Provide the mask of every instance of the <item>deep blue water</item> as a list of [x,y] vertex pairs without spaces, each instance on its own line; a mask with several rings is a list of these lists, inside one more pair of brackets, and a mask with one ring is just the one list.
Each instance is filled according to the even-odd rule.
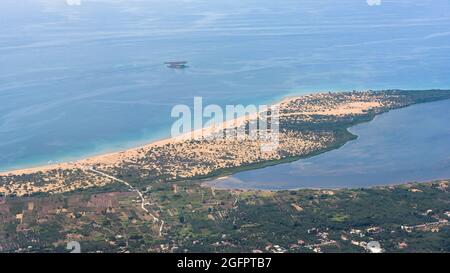
[[356,125],[349,130],[359,138],[347,143],[341,148],[310,158],[290,163],[240,173],[224,179],[219,179],[212,182],[220,187],[251,189],[277,189],[318,188],[338,188],[363,187],[433,180],[450,178],[450,100],[416,105],[407,108],[399,109],[377,116],[372,122]]
[[[380,6],[368,6],[365,0],[283,0],[279,1],[267,0],[151,0],[147,1],[81,0],[80,6],[68,6],[64,0],[1,0],[0,5],[0,170],[36,165],[77,158],[98,153],[130,147],[169,135],[171,123],[170,110],[176,103],[191,104],[194,96],[203,96],[206,103],[227,104],[267,103],[287,95],[333,90],[401,88],[417,89],[450,87],[450,4],[449,0],[419,1],[415,0],[383,1]],[[182,71],[168,70],[162,63],[171,60],[187,60],[191,67]]]

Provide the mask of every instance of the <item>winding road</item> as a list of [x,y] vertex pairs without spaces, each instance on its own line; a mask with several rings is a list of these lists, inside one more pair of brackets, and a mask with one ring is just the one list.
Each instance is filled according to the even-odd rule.
[[99,175],[106,177],[126,185],[130,190],[136,192],[140,198],[141,200],[141,208],[146,212],[153,218],[155,222],[160,222],[161,224],[160,228],[159,229],[159,236],[162,236],[162,232],[165,221],[159,218],[158,218],[154,215],[144,206],[149,205],[150,205],[145,199],[144,195],[139,190],[135,188],[129,183],[123,180],[97,170],[93,168],[89,168],[88,170]]

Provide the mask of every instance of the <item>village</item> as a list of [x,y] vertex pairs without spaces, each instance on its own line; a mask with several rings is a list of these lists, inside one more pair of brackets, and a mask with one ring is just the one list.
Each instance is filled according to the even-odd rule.
[[[0,251],[33,252],[51,251],[66,252],[66,244],[73,241],[79,242],[84,252],[183,252],[210,251],[241,251],[253,253],[330,252],[348,251],[373,253],[410,251],[416,249],[424,250],[434,242],[440,243],[449,231],[450,212],[444,201],[448,193],[448,181],[437,181],[430,183],[383,187],[364,191],[354,190],[312,190],[272,192],[235,190],[236,191],[216,190],[195,184],[184,184],[158,183],[143,193],[146,203],[145,210],[141,207],[142,199],[133,191],[101,193],[61,195],[22,198],[0,197]],[[380,200],[374,205],[371,196],[383,195],[383,203],[398,204],[397,213],[389,215],[390,220],[383,217],[389,210],[389,206],[383,206]],[[418,201],[398,202],[397,197],[406,194],[420,198],[426,196],[429,201],[423,202]],[[368,224],[363,215],[368,208],[376,218]],[[429,238],[427,245],[416,239],[423,237]],[[358,209],[353,208],[357,203]]]

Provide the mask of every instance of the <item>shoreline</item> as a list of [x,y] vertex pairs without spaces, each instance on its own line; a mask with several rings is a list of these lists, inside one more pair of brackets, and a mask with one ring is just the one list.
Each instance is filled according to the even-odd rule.
[[[235,175],[243,171],[228,171],[221,174],[218,174],[209,178],[200,179],[201,186],[218,190],[258,191],[277,192],[283,191],[310,190],[344,190],[367,189],[397,186],[413,184],[428,183],[439,181],[445,181],[450,180],[450,176],[440,176],[432,178],[423,178],[407,179],[400,181],[361,186],[355,185],[356,186],[329,187],[325,186],[313,187],[298,187],[278,189],[264,189],[256,187],[250,188],[240,188],[227,184],[225,180],[232,178]],[[356,134],[352,129],[357,126],[370,123],[381,116],[406,108],[417,107],[423,104],[427,104],[431,102],[425,103],[418,103],[399,108],[392,109],[373,116],[370,120],[363,121],[355,124],[345,129],[348,133],[354,137],[347,140],[343,140],[328,148],[304,156],[289,158],[274,162],[269,162],[261,167],[244,166],[243,172],[268,168],[283,164],[290,163],[311,158],[317,156],[339,149],[348,144],[359,139],[360,135]],[[449,99],[432,102],[430,103],[435,103],[449,101]],[[245,184],[245,181],[237,181],[241,183]]]
[[[211,128],[203,128],[198,130],[187,133],[183,136],[180,136],[176,138],[170,136],[157,139],[149,140],[149,142],[145,140],[137,142],[129,148],[120,149],[109,149],[102,152],[87,154],[84,156],[77,157],[73,159],[61,159],[61,161],[55,160],[57,162],[51,163],[42,163],[30,164],[27,166],[12,168],[5,170],[0,170],[0,176],[23,175],[38,172],[42,172],[62,168],[72,168],[80,167],[80,163],[84,169],[86,165],[93,164],[92,161],[104,158],[117,157],[124,153],[135,152],[138,150],[158,146],[160,146],[182,140],[181,138],[185,139],[191,134],[195,134],[202,130],[207,132]],[[330,91],[324,90],[317,90],[315,91],[300,91],[296,93],[289,92],[281,96],[276,96],[269,102],[262,105],[272,106],[276,106],[289,101],[300,97],[332,92],[330,93],[352,92],[347,90],[334,90]],[[240,122],[253,119],[256,112],[251,115],[245,115],[246,119],[242,120],[242,117],[231,120],[226,120],[221,123],[222,127],[233,121]],[[368,89],[366,90],[359,90],[362,91],[377,91],[375,90]]]
[[[59,169],[68,170],[72,170],[76,169],[86,171],[98,165],[114,166],[121,162],[138,155],[155,147],[163,147],[164,145],[181,142],[194,139],[199,134],[204,137],[232,126],[236,126],[250,120],[257,118],[260,112],[248,113],[241,117],[221,122],[219,126],[214,125],[189,132],[176,137],[170,137],[154,141],[131,148],[113,152],[108,152],[79,159],[58,163],[48,164],[44,164],[40,166],[25,168],[21,168],[5,171],[0,171],[0,176],[8,177],[25,175],[43,172],[55,171]],[[261,168],[261,166],[271,166],[289,162],[296,161],[305,157],[291,157],[280,160],[265,162],[261,164],[252,164],[233,168],[224,172],[217,170],[210,174],[205,176],[192,177],[192,180],[207,180],[211,181],[222,176],[226,176],[244,170]],[[348,130],[348,129],[358,124],[369,122],[378,115],[391,111],[387,110],[373,116],[369,115],[369,119],[364,119],[345,127],[343,139],[325,149],[305,156],[309,157],[339,148],[348,142],[358,137]],[[321,92],[319,93],[310,93],[302,95],[287,95],[276,101],[278,102],[271,104],[267,104],[267,106],[280,106],[293,100],[313,95],[326,94]],[[421,103],[430,101],[425,100],[412,103],[414,104]],[[369,89],[367,92],[376,92]],[[407,107],[412,104],[410,104],[399,108]]]
[[[221,133],[224,129],[238,127],[266,112],[268,108],[254,109],[249,113],[240,113],[239,118],[219,122],[206,127],[150,143],[131,149],[94,156],[81,160],[9,171],[0,173],[0,178],[4,183],[1,190],[8,194],[24,195],[38,193],[60,193],[93,187],[102,188],[113,182],[91,174],[97,170],[119,177],[127,177],[131,182],[148,181],[183,182],[192,181],[200,183],[247,170],[258,169],[317,155],[339,148],[357,137],[347,129],[358,124],[370,122],[377,116],[395,109],[405,108],[417,104],[450,99],[450,90],[396,90],[370,91],[363,92],[323,93],[285,97],[275,104],[267,104],[267,106],[277,105],[280,109],[280,117],[287,131],[282,134],[281,147],[274,153],[261,157],[259,144],[252,141],[242,142],[237,140],[230,143],[213,140],[217,132]],[[313,132],[297,135],[288,130]],[[203,153],[206,157],[199,157],[199,153]],[[230,157],[223,156],[230,152]]]
[[[274,192],[297,191],[304,191],[308,190],[317,191],[343,191],[347,190],[370,189],[380,189],[394,187],[409,185],[418,185],[431,183],[445,181],[443,182],[450,181],[450,178],[446,177],[442,177],[444,178],[439,178],[427,180],[407,181],[373,185],[361,187],[357,186],[351,187],[301,187],[285,189],[266,189],[244,188],[221,187],[217,187],[216,185],[209,185],[207,181],[202,182],[199,186],[206,188],[210,188],[215,190],[230,191],[255,192]],[[230,176],[224,176],[223,178],[224,180]]]
[[[194,130],[176,137],[169,137],[142,144],[132,148],[116,151],[107,152],[79,158],[80,159],[70,160],[58,163],[44,164],[30,167],[20,168],[15,168],[4,171],[0,171],[0,176],[17,176],[60,169],[73,169],[77,168],[82,169],[86,169],[97,164],[111,164],[133,154],[137,154],[139,150],[162,146],[173,143],[181,142],[191,139],[195,139],[195,136],[199,135],[206,136],[229,127],[240,125],[245,122],[256,119],[261,112],[256,112],[254,113],[248,113],[244,116],[229,120],[224,121],[217,127],[213,125],[209,127],[205,127],[197,130]],[[267,104],[269,107],[278,106],[299,97],[309,95],[313,93],[309,93],[302,95],[288,95],[281,98],[272,103]]]

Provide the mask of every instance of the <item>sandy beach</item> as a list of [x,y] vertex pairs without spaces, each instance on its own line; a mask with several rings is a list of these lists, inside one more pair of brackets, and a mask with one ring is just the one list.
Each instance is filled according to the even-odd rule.
[[[206,137],[225,129],[241,125],[248,121],[255,120],[261,112],[257,112],[253,113],[248,113],[244,116],[225,121],[218,126],[211,126],[189,132],[176,137],[171,137],[164,139],[155,141],[136,147],[122,151],[112,152],[91,156],[84,158],[78,160],[44,165],[40,166],[0,172],[0,176],[6,176],[23,175],[41,172],[46,172],[58,169],[87,169],[97,165],[112,165],[128,158],[131,158],[139,154],[139,151],[146,150],[156,147],[175,143],[197,138],[200,136]],[[282,104],[298,98],[294,96],[288,96],[270,106],[271,107],[278,107]]]
[[[136,147],[121,151],[104,153],[72,161],[51,164],[47,164],[40,166],[19,169],[0,172],[0,176],[9,176],[31,174],[41,172],[46,172],[59,169],[80,169],[85,170],[97,165],[112,166],[120,162],[137,156],[143,151],[147,151],[155,147],[160,147],[168,144],[172,144],[194,139],[204,138],[212,135],[225,129],[240,126],[246,122],[257,119],[261,112],[248,113],[244,116],[222,122],[219,126],[214,125],[200,129],[191,131],[176,137],[171,137],[164,139],[155,141]],[[381,103],[375,102],[350,102],[338,106],[338,108],[324,110],[320,108],[303,109],[301,112],[280,114],[280,116],[293,116],[301,114],[315,115],[332,115],[359,114],[370,108],[379,107]],[[296,100],[302,97],[306,97],[310,96],[310,94],[299,96],[287,96],[268,107],[278,107],[281,109],[283,105]],[[319,95],[323,93],[316,93],[314,96]]]
[[[103,172],[114,177],[157,182],[162,181],[175,181],[207,177],[219,171],[226,173],[235,169],[267,162],[277,162],[283,159],[304,156],[328,149],[353,138],[350,133],[341,134],[331,125],[329,129],[315,130],[302,129],[321,121],[325,125],[331,122],[345,122],[356,119],[367,120],[373,115],[414,104],[425,96],[424,92],[415,94],[407,93],[400,95],[393,91],[367,92],[321,93],[285,98],[271,106],[280,109],[275,114],[280,121],[280,130],[275,139],[260,136],[267,130],[259,131],[253,139],[253,133],[240,137],[236,128],[244,129],[246,122],[266,118],[267,107],[248,109],[251,113],[243,113],[238,110],[232,110],[240,117],[226,121],[207,124],[204,128],[168,138],[151,142],[131,149],[92,156],[73,161],[7,171],[0,173],[0,192],[9,195],[14,194],[21,196],[39,192],[58,193],[103,186],[115,181],[106,175],[100,176],[95,172]],[[445,99],[447,95],[438,90],[428,95],[430,98]],[[276,149],[264,149],[274,145],[276,140]]]

